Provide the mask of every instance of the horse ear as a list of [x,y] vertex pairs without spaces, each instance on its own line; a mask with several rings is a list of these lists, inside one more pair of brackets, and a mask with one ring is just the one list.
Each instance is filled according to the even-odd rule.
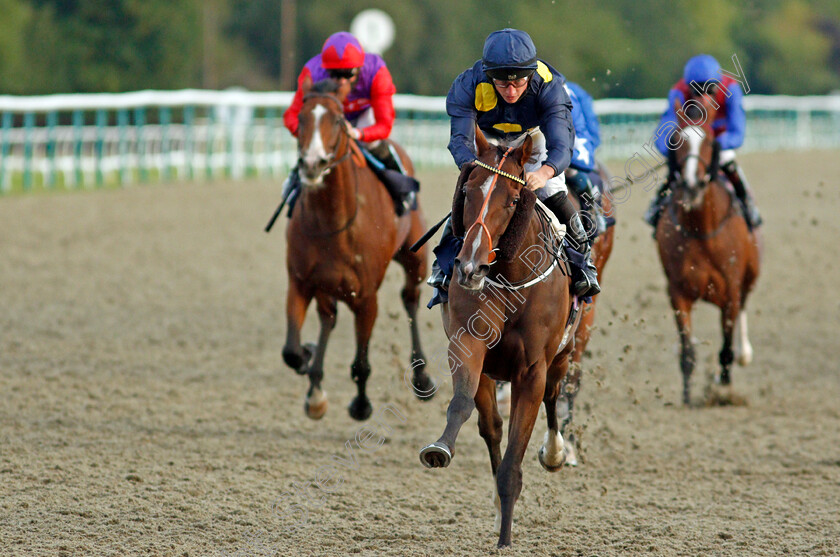
[[491,147],[489,143],[479,127],[477,123],[475,126],[475,138],[477,149],[477,153],[479,156],[484,153],[491,149]]
[[683,103],[678,99],[680,98],[675,98],[674,101],[673,107],[676,114],[679,114],[683,109]]
[[514,259],[522,244],[528,229],[528,225],[534,212],[536,200],[536,195],[530,190],[523,187],[520,192],[520,199],[515,211],[505,231],[499,239],[497,246],[500,259],[507,261]]
[[531,157],[533,146],[533,141],[531,135],[527,135],[522,145],[519,149],[517,153],[520,166],[524,167]]

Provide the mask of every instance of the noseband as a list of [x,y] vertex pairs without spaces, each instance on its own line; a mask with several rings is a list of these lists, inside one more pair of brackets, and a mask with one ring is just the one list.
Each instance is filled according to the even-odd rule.
[[495,188],[498,176],[502,176],[525,186],[525,182],[523,179],[501,170],[501,168],[513,148],[509,147],[502,157],[497,168],[489,165],[477,159],[473,162],[477,165],[491,171],[494,175],[491,183],[483,202],[477,219],[466,233],[465,238],[475,226],[480,226],[487,237],[490,250],[488,254],[488,263],[492,263],[495,260],[496,254],[494,250],[490,232],[484,221],[484,216],[485,210]]

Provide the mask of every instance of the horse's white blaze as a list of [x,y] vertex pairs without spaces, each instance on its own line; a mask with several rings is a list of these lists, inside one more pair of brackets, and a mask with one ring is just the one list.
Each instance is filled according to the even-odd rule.
[[492,498],[496,511],[495,519],[494,524],[494,530],[495,534],[500,534],[501,528],[502,517],[501,510],[501,502],[499,497],[496,477],[494,475],[493,479],[494,483],[493,489]]
[[[472,252],[470,258],[471,260],[475,260],[476,255],[480,245],[481,239],[483,236],[483,230],[478,230],[472,245]],[[480,187],[482,194],[482,199],[486,198],[492,181],[492,176],[487,178],[487,179]],[[489,207],[489,203],[484,209],[481,218],[483,220],[487,213]]]
[[746,311],[742,310],[739,315],[736,327],[737,328],[738,350],[738,362],[741,366],[745,366],[752,362],[753,354],[753,350],[750,342],[748,336],[747,318]]
[[695,187],[697,184],[698,159],[700,154],[700,148],[705,137],[705,131],[698,126],[690,126],[683,129],[681,133],[683,139],[687,141],[689,145],[689,155],[686,161],[686,165],[684,174],[684,178],[689,187]]
[[564,464],[564,441],[558,430],[552,429],[546,432],[541,450],[543,454],[543,461],[548,465],[554,467]]
[[[313,108],[312,113],[314,120],[314,132],[310,142],[305,151],[302,155],[303,163],[308,166],[313,167],[321,160],[329,158],[320,132],[320,119],[327,113],[327,109],[323,105],[318,105]],[[320,184],[322,179],[323,175],[319,175],[310,185]],[[304,173],[302,173],[301,178],[304,183],[308,183]]]

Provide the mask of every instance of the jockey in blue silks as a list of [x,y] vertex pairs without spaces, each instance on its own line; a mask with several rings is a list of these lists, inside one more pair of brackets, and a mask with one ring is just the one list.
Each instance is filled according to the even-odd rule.
[[[668,106],[661,118],[658,130],[680,122],[673,106],[677,100],[681,103],[704,94],[712,97],[715,103],[719,107],[715,121],[711,125],[720,150],[719,157],[720,166],[731,183],[736,194],[743,206],[746,220],[751,229],[757,227],[763,222],[752,197],[750,189],[742,170],[735,161],[735,150],[743,144],[746,126],[746,116],[742,105],[743,93],[739,83],[731,77],[723,75],[720,65],[716,59],[709,55],[697,55],[689,60],[685,66],[683,78],[674,85],[668,94]],[[670,167],[667,181],[661,185],[644,218],[655,230],[664,203],[668,196],[675,170]],[[660,152],[667,156],[669,150],[668,143],[668,133],[657,134],[656,145]]]
[[[526,186],[566,225],[569,241],[583,255],[570,253],[570,259],[577,260],[580,265],[574,267],[573,287],[578,296],[591,296],[600,292],[596,269],[590,258],[591,244],[577,211],[569,200],[563,172],[571,163],[576,132],[572,120],[572,103],[564,86],[565,78],[556,70],[538,58],[534,44],[529,35],[522,30],[504,29],[490,34],[485,41],[482,58],[456,78],[446,98],[447,113],[451,119],[450,151],[458,167],[473,163],[475,159],[475,128],[476,124],[490,142],[507,146],[519,146],[529,134],[533,141],[532,161],[524,166]],[[435,254],[439,255],[428,283],[444,291],[452,270],[449,257],[440,257],[445,250],[449,254],[458,244],[448,223]],[[444,259],[444,270],[438,265]]]
[[573,156],[569,167],[565,172],[566,183],[575,192],[582,203],[582,209],[587,212],[585,226],[590,236],[597,236],[605,231],[607,224],[598,202],[603,184],[599,174],[595,157],[595,152],[600,143],[600,129],[597,116],[594,112],[591,96],[576,83],[567,82],[565,86],[573,105],[572,116],[575,132]]

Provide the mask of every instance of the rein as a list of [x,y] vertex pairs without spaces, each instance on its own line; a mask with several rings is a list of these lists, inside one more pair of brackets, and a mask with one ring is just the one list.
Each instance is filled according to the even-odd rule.
[[492,181],[483,202],[477,219],[466,233],[465,238],[475,226],[480,226],[487,237],[490,250],[488,254],[488,263],[492,263],[496,257],[490,232],[484,221],[484,216],[485,210],[495,188],[498,176],[502,176],[524,185],[525,181],[508,173],[501,170],[501,168],[513,148],[509,147],[502,157],[497,168],[476,159],[475,164],[489,170],[494,173]]

